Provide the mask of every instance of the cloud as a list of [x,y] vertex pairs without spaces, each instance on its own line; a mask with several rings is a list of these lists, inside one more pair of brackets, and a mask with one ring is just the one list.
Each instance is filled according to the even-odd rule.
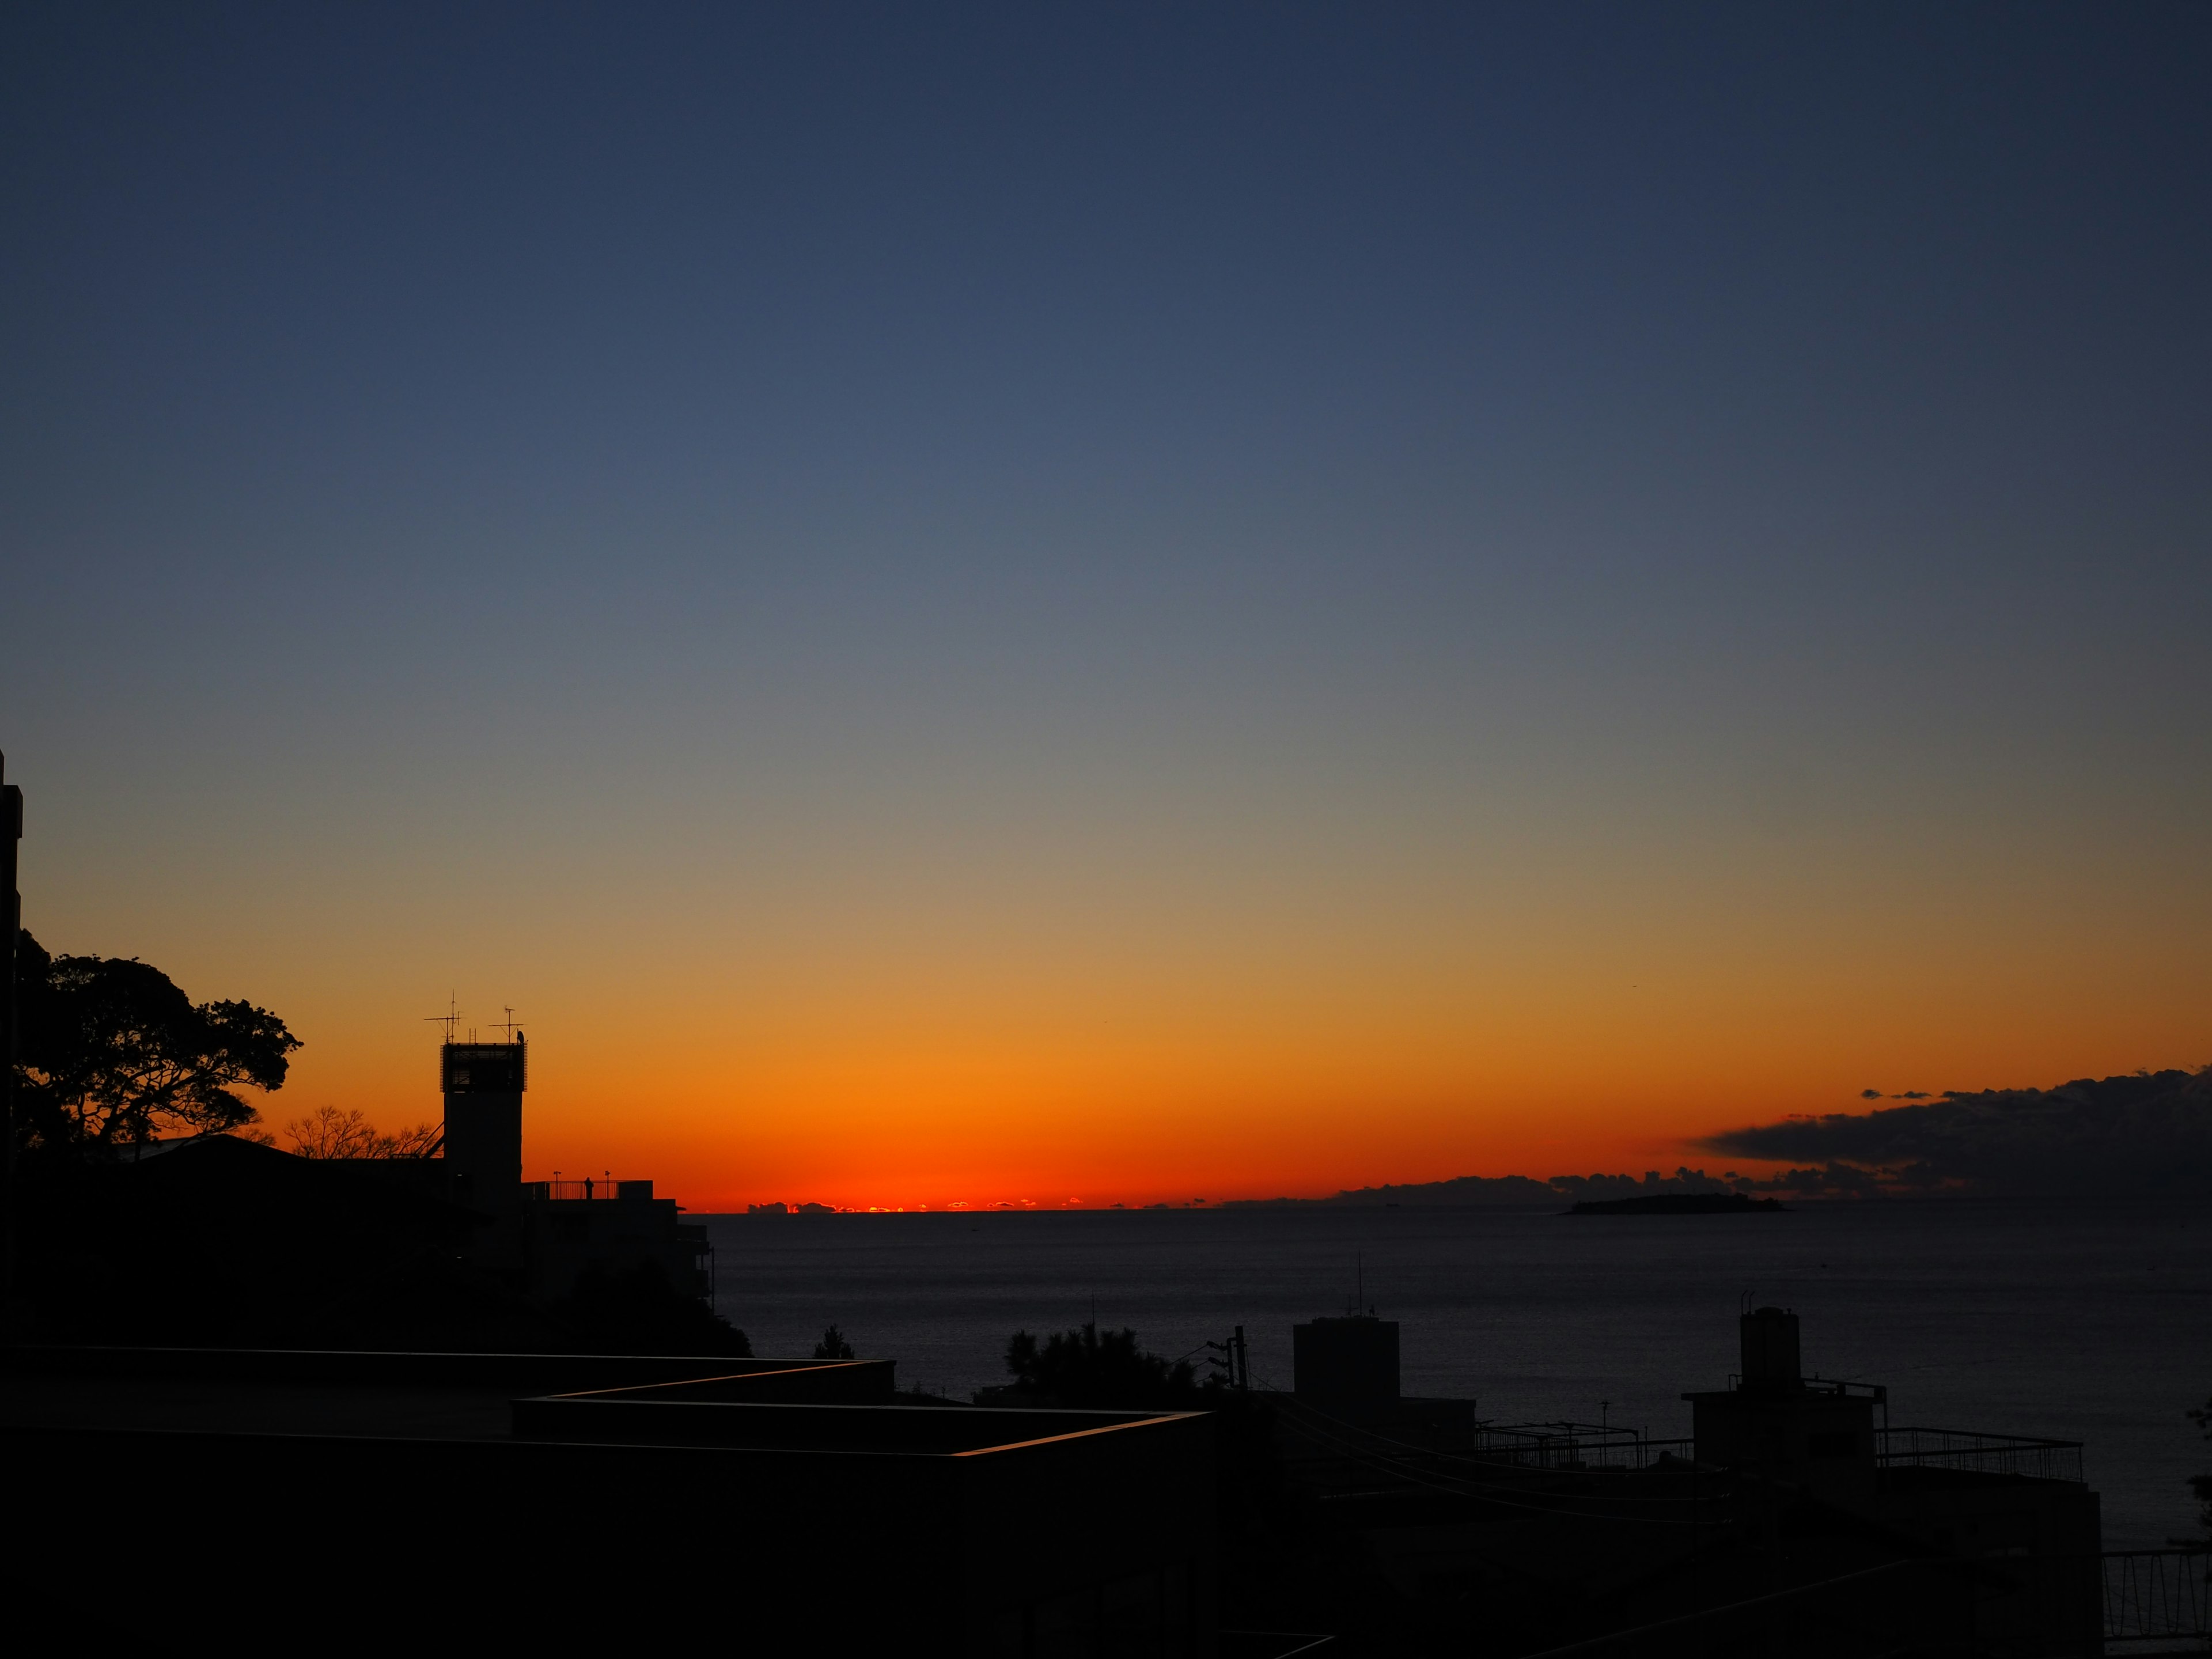
[[1760,1188],[1807,1196],[1830,1196],[1852,1198],[1881,1196],[1888,1190],[1880,1175],[1840,1163],[1820,1167],[1789,1170],[1779,1176],[1750,1184]]
[[1461,1207],[1494,1204],[1520,1204],[1683,1194],[1722,1194],[1748,1185],[1732,1171],[1718,1181],[1703,1170],[1678,1167],[1671,1176],[1652,1170],[1638,1177],[1626,1174],[1561,1175],[1541,1181],[1517,1175],[1498,1177],[1463,1176],[1434,1182],[1389,1185],[1341,1191],[1329,1198],[1228,1200],[1231,1205],[1306,1205]]
[[1882,1091],[1870,1088],[1862,1090],[1860,1097],[1863,1099],[1879,1099],[1884,1097]]
[[1994,1194],[2212,1194],[2212,1067],[2076,1080],[2050,1090],[1951,1091],[1932,1099],[1917,1092],[1897,1097],[1929,1102],[1862,1113],[1798,1118],[1727,1131],[1700,1142],[1704,1149],[1732,1156],[1802,1165],[1759,1184],[1777,1189],[1806,1192],[1968,1190]]

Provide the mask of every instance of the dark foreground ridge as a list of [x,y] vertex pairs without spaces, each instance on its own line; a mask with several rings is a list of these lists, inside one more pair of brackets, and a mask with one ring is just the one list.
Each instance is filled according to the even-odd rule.
[[1651,1215],[1735,1214],[1780,1212],[1785,1207],[1774,1198],[1755,1199],[1745,1194],[1666,1194],[1615,1200],[1577,1202],[1567,1213],[1574,1215]]

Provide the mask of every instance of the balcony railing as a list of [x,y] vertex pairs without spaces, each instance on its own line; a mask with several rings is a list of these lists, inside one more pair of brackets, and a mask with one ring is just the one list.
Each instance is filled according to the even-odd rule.
[[2081,1442],[2010,1436],[1924,1427],[1902,1426],[1877,1430],[1875,1459],[1879,1468],[1923,1467],[2078,1482],[2082,1480]]
[[2200,1548],[2107,1553],[2101,1558],[2106,1644],[2162,1643],[2193,1638],[2200,1642],[2212,1632],[2212,1551]]

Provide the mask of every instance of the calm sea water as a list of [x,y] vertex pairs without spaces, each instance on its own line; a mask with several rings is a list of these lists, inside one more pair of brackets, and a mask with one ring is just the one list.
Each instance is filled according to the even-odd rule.
[[2212,1453],[2182,1413],[2212,1394],[2212,1211],[2182,1202],[1945,1200],[1806,1204],[1780,1216],[1574,1218],[1528,1210],[1261,1210],[704,1218],[717,1252],[718,1307],[766,1354],[805,1354],[834,1320],[864,1356],[895,1358],[902,1381],[956,1395],[1000,1381],[1006,1336],[1098,1321],[1135,1328],[1145,1347],[1173,1358],[1245,1326],[1255,1382],[1289,1386],[1292,1323],[1345,1310],[1358,1273],[1377,1313],[1400,1322],[1406,1392],[1478,1398],[1482,1415],[1504,1421],[1603,1419],[1668,1437],[1689,1431],[1684,1390],[1719,1387],[1736,1367],[1735,1316],[1745,1294],[1801,1313],[1807,1370],[1890,1385],[1892,1422],[2083,1440],[2087,1477],[2103,1495],[2107,1548],[2154,1547],[2195,1528],[2185,1476],[2212,1467]]

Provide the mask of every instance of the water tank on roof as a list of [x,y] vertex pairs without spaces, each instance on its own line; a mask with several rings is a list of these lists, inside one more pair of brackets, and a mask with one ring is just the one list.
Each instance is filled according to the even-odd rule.
[[1748,1390],[1786,1390],[1801,1387],[1799,1319],[1795,1313],[1768,1305],[1741,1316],[1741,1386]]

